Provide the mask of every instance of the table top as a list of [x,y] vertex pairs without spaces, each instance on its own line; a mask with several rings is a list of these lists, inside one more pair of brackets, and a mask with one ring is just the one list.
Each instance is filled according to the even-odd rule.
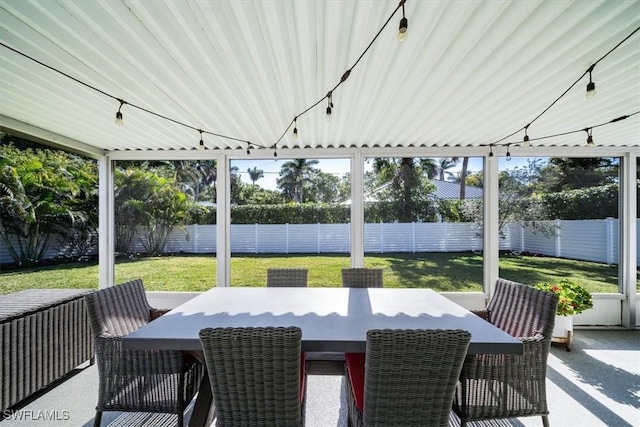
[[468,354],[484,353],[489,354],[510,353],[521,354],[523,349],[520,341],[431,289],[349,288],[275,288],[214,288],[196,297],[125,337],[123,343],[125,348],[201,351],[198,332],[205,327],[298,326],[302,331],[302,351],[364,352],[366,345],[366,331],[372,329],[464,329],[472,334]]

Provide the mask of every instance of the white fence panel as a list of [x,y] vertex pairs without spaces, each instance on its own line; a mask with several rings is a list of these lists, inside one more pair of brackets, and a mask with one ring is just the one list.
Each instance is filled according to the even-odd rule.
[[522,234],[523,244],[518,246],[518,250],[547,255],[552,256],[556,256],[556,247],[555,238],[546,237],[542,232],[535,232],[529,227],[523,229],[519,225],[513,228],[520,228]]
[[350,249],[350,224],[318,224],[319,232],[319,244],[318,253],[349,253]]
[[557,256],[564,258],[571,258],[589,261],[600,262],[607,262],[607,243],[606,220],[583,221],[560,221],[558,233],[557,237],[559,250]]
[[447,252],[447,237],[448,227],[452,224],[448,223],[421,223],[416,225],[415,234],[415,252]]
[[385,224],[381,223],[364,223],[364,253],[382,253],[383,229]]
[[[557,236],[546,237],[543,233],[535,233],[529,228],[523,228],[515,223],[505,227],[505,237],[499,239],[500,250],[524,251],[551,256],[613,264],[617,264],[619,259],[619,221],[615,218],[601,220],[555,221],[559,227]],[[275,225],[237,224],[231,226],[231,253],[350,253],[350,224],[283,224]],[[482,237],[472,223],[374,223],[365,225],[364,253],[415,252],[443,252],[478,251],[483,249]],[[216,225],[192,225],[187,227],[188,240],[182,230],[174,230],[167,241],[166,252],[205,253],[216,253]],[[54,238],[46,254],[46,260],[60,256],[60,243]],[[0,262],[7,265],[13,262],[4,243],[0,241]],[[146,251],[138,236],[132,244],[132,252]],[[637,243],[637,261],[640,265],[640,239]],[[640,218],[637,223],[640,236]]]
[[415,243],[414,239],[415,235],[415,224],[411,223],[392,223],[390,224],[386,224],[382,227],[381,248],[383,253],[394,252],[414,252],[415,247]]
[[249,224],[246,225],[242,224],[237,224],[235,225],[231,225],[230,232],[231,239],[230,244],[230,249],[232,253],[257,253],[256,230],[255,225]]
[[192,237],[191,239],[193,243],[192,248],[193,253],[217,253],[217,229],[215,224],[208,224],[206,225],[196,225],[190,226],[190,232],[192,232]]
[[288,224],[288,253],[317,253],[319,244],[319,229],[318,224]]
[[287,224],[268,224],[266,225],[253,225],[255,232],[257,253],[282,253],[287,246]]

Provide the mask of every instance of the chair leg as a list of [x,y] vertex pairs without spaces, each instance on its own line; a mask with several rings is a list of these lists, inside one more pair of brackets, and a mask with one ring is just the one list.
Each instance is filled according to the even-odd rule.
[[101,423],[102,413],[102,411],[96,411],[96,414],[94,420],[94,427],[100,427]]
[[549,427],[550,423],[549,425],[548,415],[544,415],[542,416],[543,426],[545,427]]

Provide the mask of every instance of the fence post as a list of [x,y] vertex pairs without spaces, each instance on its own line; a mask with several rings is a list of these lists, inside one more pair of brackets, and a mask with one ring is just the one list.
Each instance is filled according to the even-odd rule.
[[412,222],[412,253],[415,253],[416,251],[416,223],[414,222]]
[[380,225],[380,249],[379,253],[384,253],[384,224],[381,220]]
[[285,247],[285,253],[288,254],[289,254],[289,223],[286,223],[285,226],[285,240],[286,238]]
[[197,254],[198,252],[198,224],[192,224],[193,241],[193,245],[192,249],[194,254]]
[[561,256],[561,220],[557,219],[555,221],[556,234],[555,239],[555,257],[557,258]]
[[254,252],[256,255],[259,251],[258,250],[258,245],[259,243],[258,238],[259,240],[258,233],[258,225],[256,222],[254,225]]
[[606,261],[607,265],[613,264],[613,248],[614,244],[613,227],[613,223],[614,219],[610,217],[606,217],[606,244],[605,248],[606,254]]
[[320,223],[317,223],[317,252],[318,254],[321,253],[321,249],[320,232]]
[[444,222],[444,252],[448,252],[448,234],[449,236],[448,227],[448,222]]
[[525,251],[525,228],[523,224],[520,224],[519,228],[520,234],[520,251],[521,253]]

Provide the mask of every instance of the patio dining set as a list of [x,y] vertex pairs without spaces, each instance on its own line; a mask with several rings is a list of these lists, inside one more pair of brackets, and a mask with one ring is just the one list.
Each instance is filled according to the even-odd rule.
[[383,289],[381,269],[344,269],[342,288],[306,288],[307,269],[274,269],[268,273],[267,288],[214,288],[169,311],[153,309],[148,303],[142,280],[135,280],[84,295],[94,339],[99,376],[99,392],[94,423],[99,426],[104,411],[176,413],[180,427],[185,423],[184,411],[195,396],[196,400],[188,425],[246,426],[304,426],[305,418],[306,375],[312,364],[326,355],[341,354],[349,426],[448,426],[451,410],[458,416],[463,427],[468,421],[538,415],[548,426],[545,377],[557,296],[500,278],[486,310],[472,313],[429,289]]

